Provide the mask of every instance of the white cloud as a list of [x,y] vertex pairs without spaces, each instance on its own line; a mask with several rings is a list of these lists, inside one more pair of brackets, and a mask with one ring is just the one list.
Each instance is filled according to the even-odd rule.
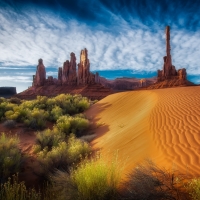
[[1,77],[0,75],[0,80],[1,82],[5,81],[6,82],[10,81],[15,82],[32,82],[32,81],[29,77],[23,76],[3,76]]
[[[59,67],[63,65],[63,62],[70,58],[70,52],[76,53],[77,63],[79,62],[80,50],[84,48],[88,48],[89,57],[91,64],[91,70],[122,69],[129,69],[145,71],[155,71],[162,68],[163,64],[163,56],[165,56],[165,38],[164,27],[159,27],[153,32],[148,27],[143,25],[139,21],[134,21],[137,27],[130,26],[120,18],[113,16],[113,18],[119,26],[113,27],[113,30],[108,30],[104,27],[91,28],[74,20],[71,21],[60,18],[52,13],[37,12],[37,14],[33,11],[28,10],[25,17],[9,10],[4,10],[0,9],[0,57],[1,69],[6,68],[18,69],[28,66],[37,66],[37,62],[39,58],[43,58],[45,67]],[[196,33],[183,30],[179,30],[175,28],[171,30],[171,52],[174,65],[178,68],[186,67],[188,74],[200,74],[200,70],[199,66],[200,60],[200,33]],[[0,80],[15,80],[9,77],[3,79],[0,76]],[[29,79],[18,78],[25,81],[32,80],[28,73]],[[48,72],[48,75],[56,75],[55,72]]]

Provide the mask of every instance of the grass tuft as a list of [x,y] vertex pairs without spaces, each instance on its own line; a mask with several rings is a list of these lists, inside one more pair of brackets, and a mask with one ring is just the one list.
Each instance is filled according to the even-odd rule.
[[58,170],[52,178],[54,182],[54,190],[58,192],[61,196],[61,199],[94,200],[100,200],[107,199],[111,200],[113,199],[117,199],[118,195],[118,191],[120,184],[121,178],[121,174],[116,162],[109,164],[105,162],[101,159],[96,159],[88,160],[84,162],[75,170],[70,173],[72,174]]

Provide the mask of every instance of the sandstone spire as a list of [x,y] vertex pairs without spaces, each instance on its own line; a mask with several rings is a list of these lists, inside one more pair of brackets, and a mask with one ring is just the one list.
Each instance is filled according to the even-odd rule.
[[81,49],[80,59],[80,63],[78,65],[78,78],[77,76],[78,80],[78,85],[82,85],[91,84],[95,82],[95,75],[90,72],[90,63],[88,57],[88,52],[86,48],[82,50]]
[[37,75],[33,76],[33,86],[43,86],[45,84],[46,78],[46,72],[44,64],[43,66],[43,61],[44,60],[40,59],[39,58],[38,63],[36,74]]
[[168,79],[178,79],[185,80],[186,78],[186,69],[183,68],[183,69],[177,71],[175,67],[175,66],[172,65],[172,62],[170,50],[171,50],[170,43],[170,27],[168,26],[167,25],[165,30],[166,38],[166,56],[163,57],[164,61],[163,70],[158,70],[158,76],[157,80],[160,81],[162,81]]
[[171,72],[172,68],[172,64],[170,50],[171,50],[170,45],[170,28],[168,25],[166,28],[166,52],[167,56],[164,57],[164,63],[163,76],[167,78],[167,79],[172,75]]

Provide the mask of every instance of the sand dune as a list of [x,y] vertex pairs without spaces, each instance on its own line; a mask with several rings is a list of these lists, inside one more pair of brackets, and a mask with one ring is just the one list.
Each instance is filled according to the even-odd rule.
[[92,118],[97,125],[95,132],[98,136],[92,143],[93,149],[100,149],[105,154],[111,154],[117,150],[119,150],[119,160],[126,160],[125,165],[125,171],[128,172],[138,163],[147,158],[149,158],[156,162],[157,164],[170,170],[178,170],[183,173],[199,174],[200,170],[200,147],[200,86],[197,87],[184,87],[153,90],[147,90],[118,93],[109,96],[100,101],[89,109],[86,113],[88,117]]

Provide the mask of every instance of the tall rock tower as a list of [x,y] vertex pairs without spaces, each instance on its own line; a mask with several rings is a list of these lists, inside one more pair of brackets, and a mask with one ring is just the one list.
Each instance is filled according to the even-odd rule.
[[37,75],[33,76],[33,86],[43,86],[45,84],[46,78],[46,72],[44,64],[43,66],[43,61],[44,60],[40,59],[39,58],[38,63],[36,74]]
[[169,79],[176,79],[185,80],[186,78],[186,69],[184,69],[184,68],[177,71],[175,67],[175,66],[172,65],[171,52],[170,54],[171,49],[170,44],[170,27],[168,26],[167,25],[165,30],[166,38],[166,56],[163,57],[164,61],[163,70],[158,70],[158,74],[157,79],[159,81],[161,81]]
[[164,77],[169,78],[172,66],[171,56],[170,51],[171,50],[170,45],[170,28],[171,27],[167,26],[165,31],[166,35],[166,57],[165,55],[164,60],[163,75]]
[[90,63],[88,57],[88,52],[86,48],[82,50],[81,49],[80,59],[80,63],[78,65],[78,75],[77,80],[78,78],[77,83],[79,85],[84,85],[91,84],[95,82],[95,75],[90,72]]

